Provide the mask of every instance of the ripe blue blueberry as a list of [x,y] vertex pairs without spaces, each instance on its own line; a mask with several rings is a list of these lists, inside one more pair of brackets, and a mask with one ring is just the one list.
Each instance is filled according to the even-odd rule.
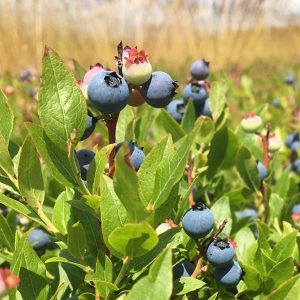
[[268,175],[266,167],[259,161],[258,160],[257,165],[258,173],[260,180],[264,180],[267,176]]
[[294,205],[292,209],[292,213],[299,213],[300,211],[300,204],[295,204],[297,205]]
[[142,85],[141,92],[142,96],[144,97],[146,102],[151,106],[158,108],[162,108],[168,105],[171,101],[173,97],[176,93],[175,91],[178,86],[176,82],[166,73],[161,71],[157,71],[152,73],[151,77],[146,83]]
[[208,62],[203,59],[202,60],[198,60],[193,63],[191,67],[191,74],[194,80],[204,80],[208,77],[209,73],[209,62]]
[[280,100],[276,98],[275,97],[272,101],[273,106],[276,107],[280,107]]
[[287,73],[289,74],[286,74],[284,78],[284,82],[288,85],[293,85],[295,80],[294,77],[295,76],[291,73]]
[[185,108],[184,101],[182,100],[173,100],[168,104],[166,108],[168,112],[177,122],[181,122],[184,112]]
[[91,112],[89,111],[88,110],[88,114],[86,122],[85,130],[82,137],[81,136],[81,141],[86,139],[91,135],[95,128],[97,121],[93,116]]
[[257,219],[258,217],[257,212],[253,209],[251,208],[247,208],[241,211],[236,211],[235,214],[237,217],[242,219],[244,218],[248,218],[253,221]]
[[300,174],[300,158],[297,158],[292,164],[292,170],[296,172],[298,174]]
[[210,109],[210,104],[209,99],[208,97],[205,101],[202,112],[202,115],[212,118],[211,110]]
[[101,71],[92,78],[88,85],[87,91],[90,102],[100,111],[105,114],[109,114],[118,112],[122,110],[126,106],[128,102],[129,92],[128,86],[124,78],[120,76],[115,72],[109,71]]
[[188,235],[192,238],[194,239],[198,239],[203,237],[207,235],[213,228],[214,224],[214,218],[212,213],[206,206],[201,203],[197,203],[184,214],[182,220],[182,224],[183,228]]
[[26,69],[27,70],[24,70],[20,73],[19,78],[20,76],[20,80],[25,81],[30,81],[32,76],[32,72],[30,70]]
[[215,278],[216,282],[222,286],[229,288],[235,287],[237,285],[241,278],[242,274],[242,270],[240,266],[237,261],[232,261],[231,264],[223,268],[216,268],[215,273]]
[[298,151],[296,150],[300,149],[300,141],[294,141],[291,146],[292,147],[290,147],[292,151]]
[[299,141],[299,133],[296,131],[295,131],[291,133],[286,137],[285,143],[288,148],[291,148],[293,143],[296,141]]
[[207,98],[208,98],[208,93],[207,89],[204,84],[202,84],[195,82],[197,83],[190,83],[187,85],[186,86],[183,91],[183,98],[186,103],[190,98],[191,98],[196,108],[197,107],[202,106]]
[[230,264],[231,264],[232,260],[234,256],[234,250],[231,244],[227,240],[217,239],[211,243],[208,248],[206,253],[208,261],[217,267],[224,267]]
[[195,268],[194,265],[187,260],[184,260],[180,262],[173,267],[173,280],[179,279],[181,277],[190,277],[194,271]]
[[[129,160],[133,168],[137,171],[142,163],[145,157],[145,155],[143,151],[143,148],[138,147],[137,144],[131,141],[127,142],[129,150],[130,150],[130,155]],[[117,153],[123,143],[120,143],[116,145],[115,149],[115,153]]]
[[83,149],[76,152],[76,156],[80,167],[81,177],[84,180],[88,179],[87,178],[87,174],[89,166],[95,155],[96,154],[92,151],[87,149]]
[[32,245],[35,250],[37,250],[47,246],[50,242],[51,244],[51,240],[48,234],[44,231],[40,229],[33,229],[28,238],[28,242]]

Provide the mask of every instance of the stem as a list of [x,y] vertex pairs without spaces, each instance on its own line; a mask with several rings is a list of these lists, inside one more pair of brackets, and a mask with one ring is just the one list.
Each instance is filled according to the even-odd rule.
[[[105,119],[106,125],[108,130],[109,144],[112,144],[116,142],[116,129],[117,123],[119,116],[119,111],[118,113],[114,113],[110,119],[110,117],[106,117]],[[115,149],[113,149],[110,154],[109,157],[109,161],[110,177],[112,177],[114,173],[114,169],[113,167],[114,165]]]
[[269,136],[272,128],[271,124],[268,124],[267,127],[267,131],[266,135],[259,134],[259,135],[261,138],[263,149],[263,163],[266,168],[268,168],[269,162],[269,149],[268,151],[269,145]]
[[[117,277],[114,282],[115,285],[118,286],[124,277],[126,273],[129,266],[130,261],[131,261],[129,257],[128,256],[123,259],[123,264],[119,273]],[[114,294],[114,290],[113,292],[111,289],[106,298],[106,300],[111,300]]]
[[[193,169],[193,162],[192,157],[190,152],[189,157],[189,164],[187,170],[188,185],[191,186],[191,185],[193,181],[193,177],[192,173]],[[195,203],[193,197],[193,192],[192,190],[189,196],[189,207],[191,208]]]
[[36,212],[47,227],[45,228],[49,231],[50,231],[56,235],[60,235],[60,233],[58,229],[55,226],[44,212],[42,207],[43,206],[39,204],[36,210]]
[[265,223],[267,223],[269,218],[269,200],[267,196],[267,192],[266,191],[264,182],[262,180],[261,184],[260,189],[262,196],[262,200],[264,205],[265,215]]
[[191,276],[191,277],[195,278],[199,275],[201,275],[202,271],[202,267],[204,259],[205,258],[201,255],[197,262],[195,269]]
[[207,239],[202,243],[197,243],[200,255],[197,261],[197,263],[194,271],[191,276],[191,277],[195,278],[202,273],[202,268],[204,260],[204,255],[207,251],[208,246],[213,242],[224,229],[228,221],[229,220],[225,219],[215,232],[215,233],[211,235],[211,237]]

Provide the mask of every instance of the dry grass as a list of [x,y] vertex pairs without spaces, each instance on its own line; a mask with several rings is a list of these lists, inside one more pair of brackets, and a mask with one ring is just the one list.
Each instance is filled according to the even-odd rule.
[[[185,73],[187,64],[196,58],[203,57],[213,62],[212,67],[216,70],[233,63],[250,63],[258,59],[280,58],[284,60],[300,59],[300,28],[292,27],[281,29],[271,29],[264,26],[261,11],[264,1],[255,0],[251,1],[215,1],[219,5],[215,10],[213,18],[207,19],[207,1],[197,1],[203,4],[197,7],[189,3],[193,1],[167,1],[169,5],[157,0],[134,0],[126,1],[122,0],[106,1],[101,5],[95,0],[86,1],[64,0],[43,1],[39,0],[2,0],[0,6],[0,73],[8,69],[14,72],[29,66],[40,66],[43,48],[45,42],[58,51],[65,59],[74,58],[82,64],[87,66],[99,61],[110,66],[114,64],[113,59],[117,42],[122,39],[126,43],[133,45],[137,44],[147,50],[154,65],[159,65],[167,71],[172,71],[176,70],[176,74]],[[274,1],[274,15],[284,8],[284,1]],[[251,24],[252,30],[247,29]],[[235,28],[229,32],[228,28]]]

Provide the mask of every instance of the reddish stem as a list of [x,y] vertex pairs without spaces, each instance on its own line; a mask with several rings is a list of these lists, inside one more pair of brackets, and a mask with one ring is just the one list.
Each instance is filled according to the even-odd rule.
[[272,129],[271,124],[268,124],[267,127],[267,131],[266,135],[258,134],[260,137],[262,142],[263,152],[263,163],[266,168],[268,168],[270,158],[269,157],[269,136]]
[[[189,187],[190,187],[193,181],[192,170],[193,172],[193,165],[191,155],[191,153],[190,153],[188,169],[187,170],[188,183]],[[189,196],[189,207],[191,208],[195,203],[193,197],[193,192],[192,190]]]
[[[114,113],[111,118],[109,117],[108,116],[105,120],[108,131],[109,144],[112,144],[116,142],[116,128],[119,115],[119,111],[118,113]],[[111,178],[114,172],[114,164],[115,150],[113,149],[110,154],[109,157],[109,166],[110,172],[109,170],[109,174]]]

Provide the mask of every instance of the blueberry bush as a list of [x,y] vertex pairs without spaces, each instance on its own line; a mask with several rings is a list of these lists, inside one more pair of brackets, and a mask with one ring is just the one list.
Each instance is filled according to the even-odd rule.
[[[0,298],[16,300],[105,299],[141,300],[196,299],[298,299],[300,292],[300,171],[299,108],[295,76],[291,73],[280,79],[284,97],[290,102],[286,111],[281,100],[275,99],[255,107],[251,79],[244,75],[238,93],[229,78],[220,74],[210,74],[209,62],[197,59],[192,65],[187,83],[178,82],[162,70],[154,70],[146,53],[136,47],[123,47],[121,42],[117,47],[116,68],[110,71],[98,62],[87,71],[76,62],[74,72],[69,71],[57,53],[49,47],[45,47],[40,87],[30,83],[31,71],[23,72],[18,82],[27,82],[27,96],[37,98],[36,105],[32,104],[30,117],[17,118],[18,113],[10,102],[11,97],[8,91],[0,94],[0,202],[1,206],[0,223]],[[234,115],[231,99],[245,98],[237,104],[244,115]]]

